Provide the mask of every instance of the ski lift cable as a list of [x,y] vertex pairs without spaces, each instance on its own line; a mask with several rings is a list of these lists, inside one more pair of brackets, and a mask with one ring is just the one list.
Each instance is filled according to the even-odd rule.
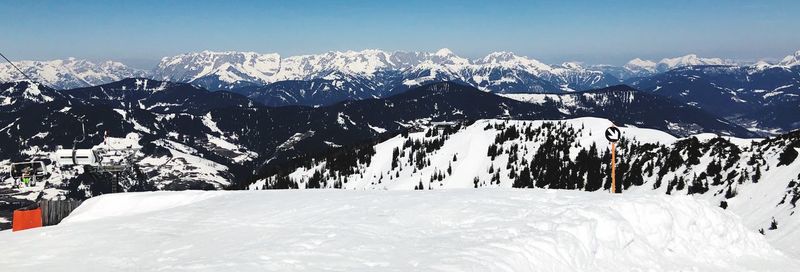
[[4,55],[0,51],[0,56],[4,59],[21,74],[28,80],[32,82],[42,84],[32,79],[26,74],[18,67]]

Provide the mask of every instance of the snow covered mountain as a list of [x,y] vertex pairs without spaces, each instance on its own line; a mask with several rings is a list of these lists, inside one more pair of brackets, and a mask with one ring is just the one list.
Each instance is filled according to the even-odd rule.
[[756,132],[766,135],[791,131],[800,128],[800,122],[797,118],[800,114],[800,109],[796,105],[800,104],[800,66],[787,67],[771,65],[767,66],[691,66],[674,69],[666,72],[647,77],[632,79],[625,83],[642,90],[652,92],[682,103],[699,107],[716,115],[734,120]]
[[555,84],[561,87],[561,91],[570,92],[586,90],[606,87],[616,85],[620,83],[620,79],[602,71],[596,70],[592,70],[591,67],[587,68],[576,62],[566,62],[554,67],[548,73],[544,73],[542,77]]
[[735,63],[717,58],[703,58],[699,57],[695,54],[689,54],[684,56],[672,58],[665,58],[658,62],[655,68],[660,71],[665,71],[681,67],[691,66],[710,65],[735,65]]
[[637,76],[645,76],[651,74],[656,73],[657,69],[657,63],[649,60],[643,60],[639,58],[634,58],[636,59],[631,60],[622,67],[628,71],[631,75],[624,75],[625,78]]
[[[72,59],[46,62],[19,62],[22,66],[43,83],[61,89],[98,85],[130,77],[146,76],[165,81],[189,83],[210,90],[230,90],[247,96],[263,104],[273,106],[301,105],[310,106],[323,106],[345,101],[387,97],[430,82],[449,81],[469,84],[487,92],[502,93],[562,93],[606,87],[619,84],[625,80],[645,80],[685,67],[733,65],[730,61],[717,58],[701,58],[694,54],[672,58],[665,58],[658,62],[635,58],[622,67],[603,65],[582,65],[576,62],[566,62],[559,65],[548,65],[533,59],[508,52],[495,52],[473,60],[461,57],[446,48],[432,53],[372,50],[333,52],[320,54],[283,57],[277,54],[263,54],[252,52],[219,52],[205,51],[165,57],[153,71],[147,72],[130,69],[119,63],[108,62],[97,65],[90,62]],[[794,53],[775,65],[763,62],[747,67],[751,71],[762,71],[777,68],[791,69],[797,62],[798,55]],[[5,65],[0,71],[0,82],[19,79],[20,75]]]
[[[279,84],[281,92],[291,94],[286,103],[306,105],[332,104],[343,100],[332,98],[320,104],[319,97],[309,98],[313,101],[304,101],[302,93],[314,93],[322,90],[308,87],[315,80],[323,79],[333,73],[345,77],[362,78],[373,82],[365,85],[357,85],[350,88],[369,90],[371,95],[352,94],[345,91],[330,97],[341,97],[350,100],[384,96],[426,83],[437,81],[456,81],[470,84],[486,91],[502,93],[511,92],[561,92],[610,86],[619,83],[619,79],[608,76],[604,73],[572,64],[552,67],[530,58],[518,56],[509,52],[496,52],[475,60],[460,57],[448,49],[441,49],[434,53],[372,50],[335,52],[313,55],[292,56],[283,58],[276,54],[261,54],[250,52],[215,52],[205,51],[164,58],[153,73],[153,77],[164,80],[192,83],[212,90],[241,88],[248,94],[261,87],[260,96],[274,97],[283,95],[264,93],[275,88],[264,86],[289,80],[295,84]],[[298,85],[300,89],[290,89],[288,85]]]
[[[310,157],[280,171],[267,171],[248,188],[255,190],[274,188],[324,188],[398,190],[433,190],[463,188],[541,188],[607,192],[611,186],[609,171],[610,151],[603,132],[613,122],[597,118],[579,118],[559,121],[481,120],[471,124],[434,124],[415,132],[399,135],[377,143],[350,147],[340,151]],[[800,232],[795,230],[800,224],[800,218],[795,213],[800,196],[800,161],[797,157],[800,150],[800,131],[768,139],[744,139],[705,134],[681,138],[656,130],[627,126],[620,128],[623,134],[617,149],[617,189],[629,194],[690,195],[707,201],[738,214],[752,231],[759,231],[776,245],[788,252],[797,252],[797,245],[791,242],[800,239]]]
[[[499,93],[558,93],[578,91],[612,86],[629,79],[645,79],[685,67],[714,66],[727,66],[738,67],[733,62],[717,58],[703,58],[693,54],[672,58],[665,58],[657,62],[637,58],[620,67],[605,65],[582,65],[576,62],[566,62],[559,65],[548,65],[533,59],[506,52],[493,52],[484,57],[472,60],[460,57],[448,49],[442,49],[433,53],[371,50],[335,52],[313,55],[293,56],[283,58],[276,54],[206,51],[165,58],[153,74],[160,79],[190,83],[210,89],[230,89],[272,106],[297,105],[315,106],[328,105],[342,101],[386,97],[426,83],[442,81],[452,81],[471,85],[485,91]],[[332,74],[336,77],[349,79],[345,86],[323,82]],[[780,64],[768,64],[760,69],[776,67],[791,67],[793,57],[789,56]],[[747,66],[753,70],[761,66]]]
[[[20,61],[13,63],[34,80],[56,89],[68,89],[98,85],[133,77],[141,77],[146,75],[145,71],[131,68],[119,62],[108,61],[100,63],[95,63],[90,61],[72,58],[62,60],[40,61]],[[26,80],[27,79],[8,63],[2,63],[0,66],[0,82],[9,82]]]
[[673,69],[691,66],[725,65],[729,65],[733,66],[737,65],[735,62],[718,58],[704,58],[700,57],[695,54],[687,54],[689,55],[671,58],[664,58],[657,62],[651,60],[647,60],[639,58],[634,58],[621,67],[604,65],[593,67],[597,70],[602,71],[622,80],[626,80],[634,78],[646,77],[669,71]]
[[13,112],[33,104],[47,103],[59,98],[63,98],[63,94],[40,84],[38,84],[28,81],[18,81],[20,82],[0,83],[0,109],[4,112]]
[[183,82],[191,82],[208,77],[215,77],[216,80],[233,84],[243,81],[248,82],[271,82],[281,68],[281,59],[279,54],[260,54],[253,52],[221,52],[201,51],[203,52],[184,54],[171,57],[163,57],[153,73],[153,77],[166,81]]
[[212,89],[225,88],[240,82],[249,82],[263,85],[285,80],[309,80],[323,77],[330,72],[336,72],[372,78],[378,71],[407,69],[427,61],[455,69],[468,64],[468,60],[456,56],[446,48],[433,53],[405,52],[386,52],[378,50],[370,50],[337,52],[333,51],[321,54],[293,56],[283,58],[277,54],[262,54],[251,52],[217,52],[205,51],[197,53],[189,53],[176,56],[163,58],[153,73],[154,77],[171,81],[191,83],[204,78],[215,78],[218,82],[218,86],[204,86]]
[[778,66],[785,67],[789,67],[800,66],[800,49],[793,54],[787,56],[780,61],[777,65]]

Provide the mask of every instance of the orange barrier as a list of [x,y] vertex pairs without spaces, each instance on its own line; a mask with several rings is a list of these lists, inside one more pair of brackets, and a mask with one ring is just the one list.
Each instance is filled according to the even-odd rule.
[[42,212],[40,207],[35,209],[27,210],[16,210],[13,212],[12,227],[12,231],[17,231],[34,228],[42,227]]

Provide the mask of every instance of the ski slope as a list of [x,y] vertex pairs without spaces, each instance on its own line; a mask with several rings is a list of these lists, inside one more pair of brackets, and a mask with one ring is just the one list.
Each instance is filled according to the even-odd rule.
[[197,191],[114,194],[91,198],[59,225],[13,233],[8,231],[0,232],[0,242],[5,250],[0,256],[1,271],[377,271],[792,271],[800,264],[771,247],[762,236],[746,228],[734,214],[688,196],[622,195],[535,189],[470,189],[464,190],[402,191],[301,190],[277,191],[201,192]]
[[[375,154],[368,160],[352,164],[356,171],[345,175],[338,174],[328,166],[330,158],[313,159],[310,163],[297,167],[286,176],[303,188],[320,172],[323,188],[334,188],[338,184],[348,190],[411,190],[417,188],[432,190],[486,187],[509,188],[514,185],[517,175],[534,162],[537,154],[550,138],[569,142],[570,146],[559,150],[565,161],[575,161],[580,152],[596,144],[601,154],[610,150],[603,132],[613,123],[603,118],[586,117],[573,119],[550,121],[502,120],[480,120],[449,135],[429,136],[428,130],[395,136],[373,146]],[[624,189],[625,194],[658,195],[690,195],[721,207],[725,202],[725,208],[741,217],[745,226],[754,231],[762,231],[772,245],[795,258],[800,258],[800,225],[792,199],[794,187],[800,179],[800,159],[788,165],[779,165],[779,156],[791,141],[766,145],[765,139],[743,139],[706,133],[678,139],[661,131],[629,126],[620,128],[623,140],[640,144],[655,144],[666,150],[675,148],[694,138],[700,145],[723,140],[729,142],[731,146],[721,145],[706,150],[696,146],[701,153],[696,164],[683,163],[675,169],[664,171],[663,179],[658,174],[667,157],[647,157],[636,154],[623,146],[616,149],[619,162],[636,162],[640,157],[656,166],[654,173],[641,173],[641,185]],[[547,124],[578,129],[573,138],[565,132],[551,129],[533,138],[518,137],[502,143],[503,151],[493,159],[487,152],[504,130],[494,127],[514,127],[523,132],[528,126],[534,129],[543,127]],[[705,175],[714,161],[725,162],[725,168],[720,164],[719,182],[704,180],[709,189],[704,193],[690,193],[687,186],[670,189],[668,182],[680,178],[688,180]],[[409,141],[421,141],[443,138],[440,148],[425,151],[422,159],[417,158],[413,149],[405,144]],[[277,175],[256,181],[248,189],[259,190],[277,179]],[[757,167],[760,172],[760,181],[750,178],[746,173],[754,173]],[[411,162],[416,161],[430,161],[420,168]],[[397,165],[393,164],[393,150],[398,150]],[[713,153],[719,148],[725,148],[725,152]],[[737,193],[731,196],[725,192],[733,190]],[[682,158],[688,158],[688,154],[682,150]],[[511,152],[519,159],[512,161]],[[610,175],[606,169],[603,176]],[[755,160],[763,161],[756,165]],[[626,181],[624,177],[617,182]]]

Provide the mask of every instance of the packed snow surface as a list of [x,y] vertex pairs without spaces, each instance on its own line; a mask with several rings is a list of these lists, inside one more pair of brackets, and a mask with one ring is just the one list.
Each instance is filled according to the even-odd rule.
[[737,216],[695,198],[636,194],[615,195],[569,191],[541,190],[484,189],[477,190],[392,191],[312,190],[231,192],[160,192],[105,195],[88,200],[60,225],[17,232],[0,232],[3,248],[11,249],[0,254],[0,266],[5,271],[442,271],[791,271],[799,264],[771,247],[762,236],[744,227]]

